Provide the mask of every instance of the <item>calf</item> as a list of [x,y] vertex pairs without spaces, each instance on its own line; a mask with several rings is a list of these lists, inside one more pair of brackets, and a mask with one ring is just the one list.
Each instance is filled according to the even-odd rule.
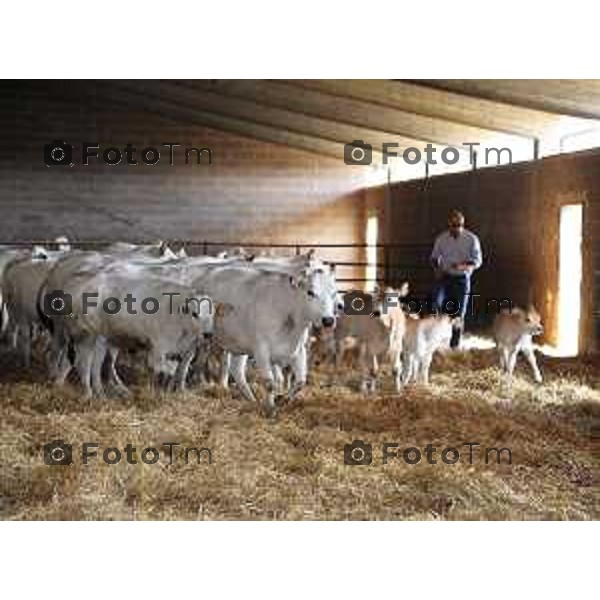
[[538,367],[533,347],[532,337],[541,334],[543,330],[540,316],[532,306],[526,310],[516,308],[501,311],[495,318],[493,328],[493,336],[496,343],[499,355],[500,365],[511,380],[519,351],[524,354],[531,367],[536,382],[542,383],[542,376]]
[[412,381],[429,384],[429,372],[432,359],[434,354],[437,350],[448,346],[451,338],[453,325],[457,325],[460,320],[446,315],[433,315],[422,318],[410,317],[406,319],[406,331],[404,339],[402,383],[408,383]]
[[400,306],[399,299],[408,293],[408,284],[404,283],[398,291],[388,287],[382,292],[375,292],[373,299],[374,309],[372,315],[353,315],[341,314],[334,333],[336,344],[335,353],[337,366],[339,367],[343,350],[349,348],[357,348],[359,364],[363,375],[361,385],[362,391],[374,391],[379,370],[379,362],[383,359],[387,358],[392,367],[397,392],[401,387],[401,356],[405,331],[406,316]]

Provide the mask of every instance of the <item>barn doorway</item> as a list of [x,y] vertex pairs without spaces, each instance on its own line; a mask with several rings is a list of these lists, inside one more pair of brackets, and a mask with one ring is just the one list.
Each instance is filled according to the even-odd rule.
[[558,328],[558,341],[557,346],[558,354],[562,356],[577,356],[579,349],[579,327],[581,312],[581,302],[582,266],[583,203],[563,205],[560,210],[559,241],[559,279]]

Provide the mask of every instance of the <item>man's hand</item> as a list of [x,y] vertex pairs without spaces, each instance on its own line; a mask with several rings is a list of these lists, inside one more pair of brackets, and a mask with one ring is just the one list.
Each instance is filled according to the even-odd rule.
[[465,262],[460,262],[462,263],[454,263],[453,268],[459,271],[466,273],[470,273],[473,269],[473,265],[469,263]]

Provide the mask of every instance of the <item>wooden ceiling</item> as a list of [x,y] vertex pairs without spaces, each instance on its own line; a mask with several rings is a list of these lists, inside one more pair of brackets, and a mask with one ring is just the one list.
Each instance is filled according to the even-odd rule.
[[136,109],[153,113],[184,123],[194,123],[252,138],[283,145],[342,160],[344,144],[358,138],[372,144],[376,157],[384,142],[398,142],[400,150],[411,146],[421,149],[429,142],[439,148],[455,145],[467,156],[463,142],[480,143],[482,148],[491,146],[512,148],[516,160],[534,158],[536,147],[543,154],[560,151],[560,137],[600,128],[600,80],[151,80],[85,81],[74,82],[46,82],[49,88],[64,94],[79,94],[116,110]]

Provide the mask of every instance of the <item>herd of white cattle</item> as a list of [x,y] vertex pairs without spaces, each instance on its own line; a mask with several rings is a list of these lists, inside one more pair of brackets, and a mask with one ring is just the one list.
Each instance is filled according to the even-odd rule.
[[[427,383],[432,356],[449,342],[453,321],[447,314],[413,318],[402,310],[400,303],[382,310],[376,295],[374,312],[369,316],[343,314],[343,299],[338,290],[335,265],[317,257],[313,251],[295,256],[251,256],[240,249],[217,256],[187,256],[183,250],[175,254],[166,244],[140,245],[118,242],[99,251],[73,250],[66,238],[58,238],[52,249],[0,246],[0,298],[2,336],[29,366],[33,340],[43,338],[49,378],[60,386],[74,369],[87,397],[130,393],[118,372],[123,355],[140,356],[152,375],[171,389],[184,390],[191,379],[205,383],[210,379],[227,388],[231,377],[246,400],[258,402],[246,376],[250,364],[265,388],[263,408],[267,416],[276,414],[276,397],[292,400],[306,383],[309,367],[315,360],[330,360],[341,368],[345,351],[354,350],[364,392],[374,391],[381,361],[390,362],[397,391],[412,381]],[[511,375],[520,350],[533,367],[535,379],[542,381],[530,338],[540,332],[539,318],[532,311],[515,310],[499,316],[494,329],[502,368]],[[154,313],[137,308],[107,312],[107,303],[122,301],[129,295],[136,299],[161,298],[160,309]],[[67,310],[49,310],[48,300],[58,293],[72,300]],[[403,285],[395,294],[406,295],[409,286]]]

